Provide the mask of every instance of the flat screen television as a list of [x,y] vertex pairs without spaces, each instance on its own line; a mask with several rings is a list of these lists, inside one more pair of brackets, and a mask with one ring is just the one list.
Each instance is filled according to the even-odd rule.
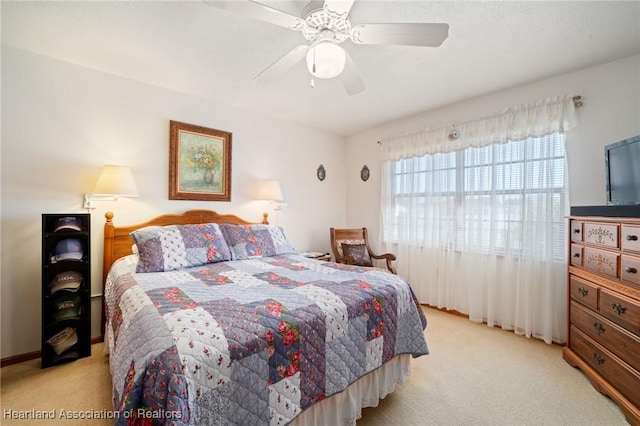
[[605,146],[605,163],[606,189],[607,205],[629,205],[640,204],[640,135],[616,143],[610,144]]

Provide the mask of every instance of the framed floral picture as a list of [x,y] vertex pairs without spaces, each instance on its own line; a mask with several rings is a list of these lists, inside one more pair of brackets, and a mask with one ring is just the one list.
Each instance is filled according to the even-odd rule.
[[231,162],[232,134],[228,132],[170,120],[169,184],[169,200],[178,200],[231,201]]

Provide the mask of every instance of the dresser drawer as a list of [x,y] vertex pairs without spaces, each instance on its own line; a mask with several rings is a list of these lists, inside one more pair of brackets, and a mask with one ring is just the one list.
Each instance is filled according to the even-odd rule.
[[599,313],[603,316],[633,333],[640,336],[640,303],[612,292],[604,288],[600,288],[600,306]]
[[571,244],[570,252],[571,256],[570,261],[571,265],[576,266],[583,266],[583,246],[576,244]]
[[588,247],[584,247],[584,253],[583,266],[587,269],[595,271],[613,278],[618,278],[618,266],[620,257],[620,253],[610,252],[595,249]]
[[621,246],[622,250],[627,251],[631,251],[640,252],[640,226],[636,225],[631,225],[623,224],[621,231]]
[[570,233],[572,242],[583,242],[583,230],[584,222],[580,221],[572,220],[571,223],[571,228]]
[[632,369],[627,365],[601,346],[583,334],[575,327],[571,325],[570,334],[571,341],[570,346],[573,351],[579,356],[594,370],[602,377],[606,377],[608,382],[610,383],[630,401],[636,406],[640,406],[640,379],[640,375],[637,371]]
[[618,234],[619,226],[618,224],[586,222],[584,225],[584,239],[585,243],[612,248],[619,248]]
[[571,299],[579,303],[588,307],[594,311],[598,309],[598,287],[590,282],[581,279],[572,275],[570,277],[570,291]]
[[640,337],[634,335],[622,329],[613,323],[590,310],[586,309],[575,302],[571,302],[571,313],[570,322],[578,328],[588,336],[598,343],[605,347],[635,369],[640,371]]
[[625,281],[635,284],[640,289],[640,258],[631,256],[622,255],[621,260],[620,278]]

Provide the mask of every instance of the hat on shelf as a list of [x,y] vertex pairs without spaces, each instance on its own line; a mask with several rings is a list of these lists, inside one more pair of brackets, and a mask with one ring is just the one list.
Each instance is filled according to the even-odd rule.
[[75,293],[64,292],[56,297],[53,302],[53,311],[52,316],[55,321],[76,317],[80,315],[81,311],[81,297]]
[[49,284],[51,294],[55,293],[61,290],[72,291],[77,291],[79,288],[83,280],[83,276],[80,272],[74,271],[66,271],[56,274]]
[[78,342],[78,337],[75,328],[67,327],[56,334],[46,341],[53,349],[56,353],[58,355],[62,354],[65,351],[70,348]]
[[82,245],[78,239],[70,238],[61,240],[56,244],[55,248],[55,252],[52,258],[52,263],[63,260],[81,260],[83,256],[83,250]]
[[81,231],[81,223],[76,216],[68,216],[66,217],[61,217],[55,221],[55,225],[54,232],[63,231]]

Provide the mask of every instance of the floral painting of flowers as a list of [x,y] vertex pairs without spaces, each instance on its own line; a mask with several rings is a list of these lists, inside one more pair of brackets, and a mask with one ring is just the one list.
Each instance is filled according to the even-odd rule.
[[231,201],[230,193],[231,189],[231,133],[175,121],[170,121],[170,158],[169,173],[170,177],[169,194],[169,199],[184,200]]

